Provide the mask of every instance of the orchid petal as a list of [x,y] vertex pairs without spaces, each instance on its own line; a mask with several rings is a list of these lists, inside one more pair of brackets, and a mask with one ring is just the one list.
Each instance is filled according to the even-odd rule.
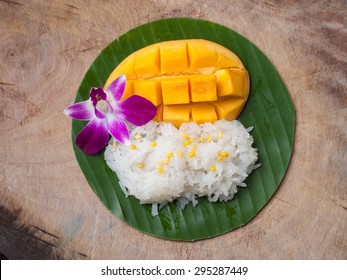
[[107,122],[103,119],[99,119],[94,117],[79,134],[76,138],[76,143],[79,148],[83,151],[88,154],[96,154],[108,143],[109,137],[107,129]]
[[106,92],[111,94],[112,96],[117,102],[120,101],[123,95],[125,89],[126,81],[126,77],[123,73],[122,75],[118,76],[116,80],[115,80],[107,87]]
[[95,108],[94,112],[96,117],[100,119],[101,119],[105,118],[105,114],[99,110],[95,107]]
[[66,108],[65,107],[64,113],[68,116],[78,120],[90,120],[94,115],[94,109],[91,101],[90,100],[86,100],[78,103],[76,103]]
[[155,106],[148,100],[138,95],[134,95],[121,102],[118,104],[118,108],[124,119],[137,126],[143,125],[147,123],[155,117],[157,110]]
[[127,126],[125,122],[124,121],[113,114],[108,114],[107,117],[108,130],[111,135],[116,139],[123,144],[128,145],[130,144],[130,134]]

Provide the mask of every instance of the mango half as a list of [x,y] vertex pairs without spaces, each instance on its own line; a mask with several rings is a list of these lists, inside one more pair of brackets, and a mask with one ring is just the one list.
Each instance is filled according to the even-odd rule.
[[214,122],[220,119],[232,120],[237,118],[244,106],[248,98],[250,85],[248,73],[240,59],[230,50],[216,43],[200,39],[190,39],[186,40],[166,41],[148,46],[133,53],[123,60],[113,71],[105,83],[105,88],[121,74],[126,74],[127,82],[123,99],[127,98],[132,95],[139,95],[149,100],[157,107],[158,111],[155,120],[169,122],[178,127],[184,122],[193,121],[199,123]]

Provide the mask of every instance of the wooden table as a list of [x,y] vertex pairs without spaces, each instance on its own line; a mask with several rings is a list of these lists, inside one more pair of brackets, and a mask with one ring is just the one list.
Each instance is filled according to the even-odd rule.
[[[346,103],[347,68],[346,61],[347,39],[346,19],[347,7],[345,1],[230,1],[193,1],[143,0],[99,1],[64,0],[44,1],[2,0],[0,4],[1,55],[0,82],[1,165],[0,184],[0,250],[9,258],[22,259],[347,259],[347,170]],[[130,29],[147,22],[168,17],[190,17],[206,19],[222,24],[237,31],[257,45],[275,65],[283,79],[295,104],[297,120],[294,153],[286,176],[278,191],[263,210],[246,226],[215,238],[194,242],[175,242],[158,239],[142,234],[114,217],[101,203],[91,190],[76,161],[71,142],[71,120],[62,113],[64,108],[73,102],[78,87],[89,66],[104,47],[114,39]]]

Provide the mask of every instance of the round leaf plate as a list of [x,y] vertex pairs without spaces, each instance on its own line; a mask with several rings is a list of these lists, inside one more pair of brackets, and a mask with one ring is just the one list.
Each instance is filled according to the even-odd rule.
[[262,52],[248,40],[232,30],[221,25],[203,20],[187,18],[171,18],[148,23],[133,29],[119,37],[106,47],[94,61],[87,72],[79,88],[76,98],[76,102],[88,99],[88,95],[91,87],[102,87],[110,74],[121,61],[135,51],[153,43],[170,40],[199,38],[213,41],[228,48],[238,55],[249,72],[251,81],[250,93],[249,98],[243,111],[239,118],[245,127],[254,127],[251,133],[254,139],[254,146],[258,148],[259,161],[263,165],[254,171],[246,180],[247,188],[240,188],[234,199],[228,202],[209,203],[206,198],[200,198],[197,206],[188,205],[182,210],[178,202],[173,202],[161,209],[158,216],[152,217],[151,212],[151,205],[143,205],[134,197],[125,197],[118,183],[118,178],[107,165],[104,159],[104,150],[93,156],[84,154],[75,144],[76,137],[86,123],[73,120],[72,127],[72,137],[76,158],[88,182],[95,193],[106,207],[117,217],[138,230],[147,234],[164,239],[190,241],[213,237],[230,231],[243,225],[252,219],[267,203],[280,185],[289,164],[293,148],[295,124],[295,112],[289,93],[275,68]]

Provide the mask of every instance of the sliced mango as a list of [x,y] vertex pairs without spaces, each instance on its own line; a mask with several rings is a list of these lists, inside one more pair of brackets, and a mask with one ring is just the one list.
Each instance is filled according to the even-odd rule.
[[170,45],[165,44],[160,46],[160,54],[161,72],[167,74],[173,74],[177,73],[178,74],[182,71],[187,70],[188,66],[187,45],[185,41],[172,41]]
[[137,77],[146,77],[146,78],[158,75],[161,73],[160,66],[159,46],[153,45],[148,47],[147,47],[145,51],[135,53],[134,70],[135,73]]
[[198,40],[192,40],[188,42],[188,48],[190,68],[193,69],[199,69],[208,67],[214,67],[218,59],[218,55],[215,44],[211,44],[207,43],[203,44]]
[[133,89],[134,94],[137,95],[141,96],[147,99],[153,103],[156,106],[160,105],[162,102],[161,84],[159,80],[138,80],[134,82]]
[[126,83],[125,90],[122,97],[122,101],[133,95],[134,95],[134,80],[128,80]]
[[214,123],[213,122],[217,121],[217,115],[214,106],[206,103],[205,103],[203,104],[196,105],[191,107],[191,117],[194,122],[201,124],[208,122]]
[[157,105],[157,113],[153,120],[159,122],[163,121],[163,105],[159,105],[158,107]]
[[230,96],[242,98],[248,95],[249,87],[247,84],[249,79],[247,72],[236,68],[232,68],[228,69],[216,70],[217,82],[217,86],[218,96]]
[[237,118],[243,108],[245,101],[244,99],[224,99],[226,100],[222,100],[216,101],[212,103],[216,110],[217,115],[218,119],[221,119],[232,120]]
[[190,97],[192,102],[202,102],[218,100],[217,99],[216,74],[206,74],[204,75],[193,75],[189,77],[190,87]]
[[133,53],[120,63],[111,74],[105,84],[105,88],[121,74],[126,74],[127,82],[123,100],[134,94],[142,96],[152,102],[158,108],[155,120],[172,122],[178,127],[184,122],[195,121],[199,123],[208,122],[213,122],[219,119],[226,119],[231,120],[237,118],[247,100],[249,92],[249,78],[248,73],[241,61],[232,51],[216,43],[199,39],[190,39],[162,42],[148,46]]
[[245,69],[241,61],[237,56],[236,54],[225,48],[220,46],[217,47],[218,58],[216,64],[216,68],[222,69],[229,68],[238,68]]
[[127,82],[130,80],[136,80],[137,78],[135,71],[134,73],[135,55],[131,55],[129,56],[119,64],[111,74],[106,82],[105,87],[106,87],[119,76],[122,74],[125,74],[126,76]]
[[190,111],[191,109],[189,105],[169,105],[163,107],[163,116],[162,120],[165,122],[169,122],[173,124],[177,127],[179,127],[182,123],[191,121],[190,120]]
[[161,82],[162,86],[162,91],[163,103],[164,105],[179,104],[186,104],[190,102],[189,94],[189,90],[188,77],[184,76],[178,76],[176,77],[163,79]]

